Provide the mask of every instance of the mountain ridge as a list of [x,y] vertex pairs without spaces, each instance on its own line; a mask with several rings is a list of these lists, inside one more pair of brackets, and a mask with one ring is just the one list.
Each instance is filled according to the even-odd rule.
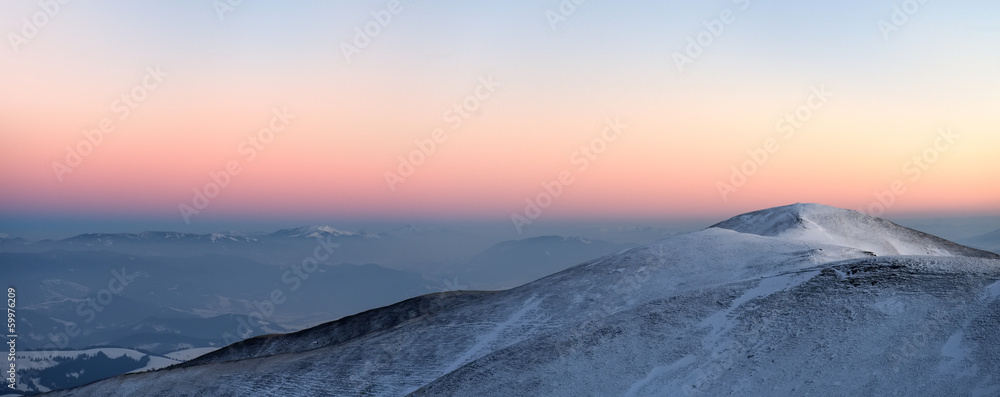
[[[697,232],[681,235],[586,262],[518,287],[481,296],[458,305],[442,305],[408,320],[398,312],[395,325],[317,348],[282,350],[281,354],[252,356],[232,345],[212,353],[215,358],[235,353],[236,360],[205,363],[105,380],[52,395],[100,395],[111,391],[147,395],[222,393],[421,395],[529,394],[538,395],[622,394],[633,395],[689,394],[698,391],[711,395],[739,389],[748,394],[828,393],[837,386],[848,394],[942,391],[940,384],[964,394],[999,392],[1000,363],[1000,337],[993,326],[1000,318],[1000,261],[977,250],[961,250],[959,245],[892,224],[866,221],[853,213],[800,204],[745,214]],[[913,250],[914,241],[927,244],[926,255],[878,256],[867,248],[834,244],[853,241],[857,229],[878,232],[876,250]],[[914,328],[936,322],[914,357],[896,350],[891,340],[911,340]],[[277,347],[286,336],[273,336],[260,340]],[[367,313],[376,317],[396,311],[390,306]],[[887,364],[900,371],[879,376]],[[964,378],[954,376],[954,371],[972,373]],[[320,326],[336,329],[335,321]],[[817,225],[829,236],[817,235]],[[871,383],[883,376],[888,382]]]
[[878,255],[926,255],[939,256],[956,255],[1000,259],[1000,255],[964,246],[933,235],[905,227],[884,219],[871,216],[857,211],[810,203],[797,203],[790,205],[778,207],[742,214],[711,226],[711,228],[723,228],[745,233],[776,237],[784,237],[807,242],[826,243],[864,248]]

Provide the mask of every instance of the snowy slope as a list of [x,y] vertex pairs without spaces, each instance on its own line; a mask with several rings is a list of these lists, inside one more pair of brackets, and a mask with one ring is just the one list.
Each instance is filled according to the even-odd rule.
[[[853,212],[814,205],[795,205],[744,215],[705,230],[599,258],[514,289],[492,293],[443,294],[407,301],[287,336],[257,338],[219,350],[170,370],[117,377],[53,395],[350,395],[678,395],[706,391],[709,396],[737,389],[742,394],[867,394],[923,394],[951,390],[988,395],[1000,392],[1000,339],[1000,261],[997,257]],[[928,256],[882,256],[915,252]]]
[[975,395],[994,396],[1000,394],[1000,299],[1000,272],[995,261],[960,258],[933,259],[940,267],[927,267],[928,258],[886,257],[850,261],[776,276],[721,285],[646,303],[597,321],[535,338],[487,355],[422,387],[415,395],[535,395],[558,396],[603,395],[693,395]]
[[360,236],[363,234],[344,231],[328,226],[303,226],[303,227],[284,229],[277,231],[268,235],[268,237],[281,238],[300,238],[304,237],[313,238],[336,237],[348,236],[353,237]]

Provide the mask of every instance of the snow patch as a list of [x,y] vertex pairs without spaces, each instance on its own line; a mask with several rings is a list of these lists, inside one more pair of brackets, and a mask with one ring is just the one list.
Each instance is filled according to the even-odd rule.
[[689,366],[697,361],[697,357],[693,355],[688,355],[680,359],[669,365],[656,367],[651,370],[643,379],[633,384],[625,395],[627,397],[639,396],[644,394],[639,394],[649,383],[665,374],[670,373],[682,368]]
[[986,287],[986,291],[989,297],[988,300],[994,300],[1000,297],[1000,280]]
[[877,310],[886,315],[892,316],[896,315],[900,315],[905,313],[905,303],[896,297],[892,297],[887,299],[877,302],[873,305]]
[[733,322],[729,320],[729,315],[738,308],[751,300],[763,297],[798,286],[818,275],[821,271],[811,271],[802,273],[791,273],[762,279],[755,288],[748,291],[734,301],[729,308],[711,315],[700,323],[701,327],[711,327],[712,331],[706,338],[703,345],[707,350],[714,350],[716,354],[722,352],[717,345],[720,336],[734,326]]
[[940,372],[963,377],[975,376],[979,369],[974,365],[969,366],[966,361],[969,356],[971,349],[963,345],[964,334],[961,330],[951,335],[941,350],[941,355],[949,359],[940,363],[938,368]]

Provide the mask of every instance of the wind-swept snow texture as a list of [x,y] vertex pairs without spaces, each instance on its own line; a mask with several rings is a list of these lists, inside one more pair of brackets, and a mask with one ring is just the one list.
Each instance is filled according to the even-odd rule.
[[54,394],[67,396],[286,395],[468,396],[473,395],[603,396],[608,395],[1000,395],[1000,258],[855,212],[817,205],[796,204],[739,216],[707,229],[590,261],[517,288],[493,293],[464,293],[425,296],[290,335],[260,337],[224,348],[186,364],[159,371],[118,377]]
[[860,212],[817,204],[799,204],[769,209],[741,215],[712,226],[745,233],[786,238],[815,243],[824,243],[847,246],[866,250],[879,255],[920,255],[943,256],[967,256],[1000,259],[999,255],[966,247],[935,236],[904,227],[883,219],[874,217]]

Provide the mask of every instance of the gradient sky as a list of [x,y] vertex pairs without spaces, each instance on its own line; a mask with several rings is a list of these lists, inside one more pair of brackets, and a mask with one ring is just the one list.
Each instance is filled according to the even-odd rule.
[[[0,231],[14,232],[29,222],[58,219],[99,219],[111,226],[133,219],[155,219],[163,229],[186,230],[224,219],[507,219],[543,191],[541,184],[569,171],[573,179],[539,219],[718,217],[794,202],[818,202],[856,209],[867,208],[898,179],[907,190],[887,207],[888,214],[1000,214],[1000,2],[981,0],[927,2],[885,38],[879,27],[903,1],[773,2],[633,2],[585,1],[553,29],[545,13],[558,10],[560,1],[402,1],[402,9],[349,63],[341,49],[390,1],[246,1],[220,18],[211,1],[107,2],[76,0],[61,7],[31,38],[16,45],[11,42],[42,9],[38,2],[0,3],[0,30],[7,39],[0,48],[0,213],[6,220]],[[232,160],[242,168],[205,210],[185,222],[178,209]],[[77,145],[107,117],[116,127],[72,172],[57,178],[52,163],[66,161],[66,147]],[[390,189],[385,177],[439,127],[448,137],[405,181]],[[682,73],[673,58],[726,9],[736,17]],[[772,136],[781,146],[724,201],[718,186]],[[835,93],[789,140],[776,130],[776,122],[805,105],[814,86]],[[252,161],[238,150],[242,142],[267,126],[276,107],[296,116]],[[617,118],[629,127],[582,171],[574,153],[600,135],[608,118]],[[141,84],[149,67],[168,74],[124,120],[112,107],[117,98]],[[501,84],[457,129],[445,119],[445,112],[464,101],[488,76]],[[905,171],[911,158],[933,148],[939,129],[950,129],[961,136],[916,178]]]

